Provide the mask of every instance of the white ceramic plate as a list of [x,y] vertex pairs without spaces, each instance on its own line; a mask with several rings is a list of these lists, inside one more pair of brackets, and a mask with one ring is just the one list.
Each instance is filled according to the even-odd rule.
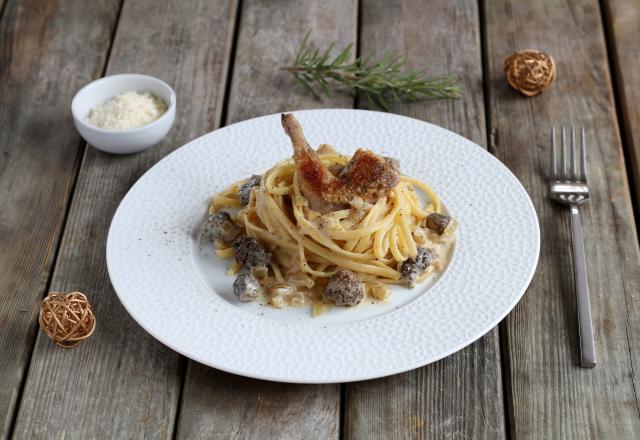
[[197,248],[196,235],[212,195],[238,179],[261,172],[292,153],[290,143],[281,128],[279,115],[271,115],[242,122],[207,134],[172,153],[147,172],[131,189],[114,215],[107,242],[107,262],[112,284],[125,308],[144,329],[166,345],[191,359],[232,373],[269,380],[306,383],[326,383],[362,380],[403,372],[438,360],[475,341],[498,323],[518,302],[532,278],[539,254],[539,226],[533,206],[523,187],[507,168],[476,144],[445,129],[418,120],[384,113],[349,110],[316,110],[295,112],[311,144],[329,143],[349,155],[359,146],[400,159],[402,172],[430,183],[459,224],[453,258],[442,275],[412,290],[394,287],[389,304],[366,304],[353,308],[338,308],[312,319],[309,308],[274,309],[257,303],[241,304],[232,294],[233,278],[225,274],[230,262],[215,259],[211,247]]

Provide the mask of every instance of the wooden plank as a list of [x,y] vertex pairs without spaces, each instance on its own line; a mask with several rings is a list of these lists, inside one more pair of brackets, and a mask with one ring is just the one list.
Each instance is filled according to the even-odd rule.
[[68,291],[77,289],[89,295],[97,317],[97,328],[91,339],[71,351],[61,350],[52,344],[43,333],[39,333],[15,429],[15,438],[170,438],[173,433],[184,364],[179,355],[156,341],[134,322],[121,305],[110,285],[105,263],[105,246],[109,224],[119,202],[134,182],[152,165],[175,148],[218,125],[237,6],[235,2],[212,2],[205,0],[171,2],[160,7],[152,0],[128,0],[124,3],[107,73],[142,72],[162,78],[175,88],[178,100],[175,126],[164,141],[152,149],[136,155],[122,156],[107,155],[90,148],[86,151],[52,283],[52,289]]
[[292,2],[275,2],[267,0],[250,0],[243,3],[234,71],[231,86],[227,123],[232,123],[258,116],[288,110],[334,107],[353,107],[353,100],[349,95],[337,94],[330,99],[317,100],[307,94],[291,75],[281,71],[280,67],[290,65],[293,61],[298,48],[307,31],[311,31],[309,38],[309,43],[323,49],[333,42],[339,47],[356,41],[357,9],[355,0],[341,2],[336,0],[317,2],[308,0]]
[[221,438],[256,439],[298,439],[309,438],[325,439],[338,438],[339,422],[339,385],[312,386],[271,382],[246,378],[212,369],[191,361],[187,370],[187,377],[179,422],[178,438],[197,439]]
[[[235,62],[228,106],[228,123],[275,112],[305,108],[332,107],[352,107],[352,97],[337,94],[331,99],[317,101],[305,93],[290,75],[277,70],[292,61],[298,45],[308,29],[312,29],[311,42],[323,47],[333,40],[342,45],[355,41],[356,2],[333,1],[317,2],[306,0],[293,2],[243,1]],[[185,382],[178,432],[179,438],[337,438],[339,427],[340,385],[296,385],[272,383],[241,378],[191,362]]]
[[[612,73],[616,79],[614,83],[617,89],[621,113],[617,115],[624,134],[625,146],[627,153],[627,169],[631,169],[632,177],[632,190],[635,194],[636,208],[640,198],[640,61],[637,55],[640,51],[640,2],[636,0],[609,0],[602,3],[605,22],[608,32],[610,54],[613,60]],[[629,342],[629,348],[635,373],[634,378],[636,401],[640,403],[640,376],[637,372],[640,367],[640,347],[638,343],[640,332],[640,301],[636,291],[631,294],[631,299],[627,298],[627,307],[633,311],[627,317],[628,332],[634,336]],[[636,210],[636,230],[638,230],[639,215]]]
[[[638,361],[640,297],[640,258],[616,118],[599,7],[595,0],[521,2],[499,0],[485,3],[486,51],[488,74],[492,150],[519,178],[531,196],[539,216],[542,247],[537,273],[524,299],[508,317],[505,324],[505,344],[508,349],[507,378],[511,428],[514,438],[637,438],[640,428],[638,397]],[[571,264],[569,215],[566,207],[555,205],[548,198],[547,170],[549,166],[551,125],[570,124],[587,127],[589,182],[593,199],[581,209],[585,235],[598,365],[593,369],[579,369],[579,348],[574,287]],[[511,52],[523,48],[535,48],[550,52],[557,62],[557,80],[549,90],[534,98],[526,98],[507,86],[502,69],[503,61]]]
[[[498,333],[496,328],[474,344],[437,363],[392,377],[347,385],[345,409],[345,439],[457,438],[487,438],[496,439],[505,437]],[[428,6],[419,0],[403,1],[366,0],[361,3],[361,53],[374,51],[381,53],[392,50],[405,54],[413,67],[428,66],[429,73],[438,74],[450,72],[458,75],[464,82],[464,98],[454,101],[448,101],[394,104],[391,110],[446,127],[482,145],[486,144],[482,80],[482,69],[479,16],[477,2],[470,0],[458,3],[454,10],[446,0],[431,1]]]
[[39,304],[47,284],[70,194],[79,164],[81,141],[72,123],[69,107],[74,93],[81,85],[98,76],[103,69],[113,30],[117,20],[118,0],[110,0],[91,5],[84,1],[44,2],[28,0],[15,0],[5,4],[0,23],[0,207],[0,329],[0,437],[5,437],[10,429],[34,342]]
[[637,55],[640,51],[640,3],[636,0],[611,0],[602,2],[610,52],[613,62],[613,73],[618,94],[621,113],[619,116],[624,133],[625,145],[630,161],[629,166],[633,176],[633,191],[635,192],[636,200],[640,200],[640,60]]

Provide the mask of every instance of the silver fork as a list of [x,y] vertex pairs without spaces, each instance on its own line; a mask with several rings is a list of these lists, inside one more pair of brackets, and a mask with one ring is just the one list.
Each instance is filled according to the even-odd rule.
[[589,199],[589,190],[587,185],[585,131],[583,127],[581,131],[579,160],[576,144],[576,132],[575,127],[571,126],[570,158],[567,154],[567,131],[563,125],[561,132],[560,168],[558,171],[557,157],[556,126],[552,130],[552,144],[550,181],[551,197],[554,201],[570,206],[571,220],[574,275],[576,288],[581,356],[581,366],[585,368],[593,368],[596,363],[596,359],[589,294],[585,251],[582,227],[578,207]]

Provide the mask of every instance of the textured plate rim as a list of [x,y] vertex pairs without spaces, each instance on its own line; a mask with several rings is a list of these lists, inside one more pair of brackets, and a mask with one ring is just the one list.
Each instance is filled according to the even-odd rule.
[[127,296],[123,293],[126,288],[119,283],[117,274],[113,270],[114,249],[113,244],[113,236],[118,232],[114,230],[114,225],[127,198],[133,192],[139,188],[156,167],[169,161],[183,150],[214,134],[234,129],[244,124],[249,124],[253,121],[276,117],[279,113],[261,116],[232,124],[202,135],[171,152],[143,174],[129,190],[118,206],[109,229],[106,248],[108,273],[115,292],[126,310],[143,329],[156,339],[171,349],[195,361],[227,372],[252,378],[279,382],[320,384],[361,381],[403,373],[435,362],[449,356],[476,341],[486,334],[511,312],[525,293],[535,273],[539,259],[540,245],[540,231],[536,210],[527,192],[515,175],[500,161],[483,148],[469,140],[455,133],[431,123],[401,115],[364,110],[337,109],[316,109],[291,111],[296,114],[342,112],[373,113],[393,118],[406,119],[428,125],[435,129],[444,131],[457,140],[473,146],[486,155],[487,159],[499,167],[502,171],[525,196],[535,228],[532,232],[535,234],[534,258],[526,278],[522,277],[522,287],[503,311],[480,330],[448,349],[431,358],[404,364],[400,367],[383,369],[376,373],[321,378],[317,377],[309,378],[291,377],[285,374],[256,373],[238,368],[231,368],[223,362],[218,362],[207,359],[174,343],[157,332],[127,300]]

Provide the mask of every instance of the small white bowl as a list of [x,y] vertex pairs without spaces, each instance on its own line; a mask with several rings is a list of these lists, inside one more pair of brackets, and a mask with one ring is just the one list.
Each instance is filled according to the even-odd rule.
[[[136,74],[121,74],[104,77],[88,84],[78,91],[73,99],[71,107],[75,125],[81,136],[90,144],[96,148],[103,151],[116,154],[127,154],[142,151],[158,143],[169,131],[175,121],[176,98],[175,93],[171,87],[163,81],[148,75]],[[129,91],[148,92],[165,101],[168,107],[166,112],[158,119],[142,127],[122,130],[99,128],[89,123],[87,119],[91,109],[104,103],[118,94]]]

